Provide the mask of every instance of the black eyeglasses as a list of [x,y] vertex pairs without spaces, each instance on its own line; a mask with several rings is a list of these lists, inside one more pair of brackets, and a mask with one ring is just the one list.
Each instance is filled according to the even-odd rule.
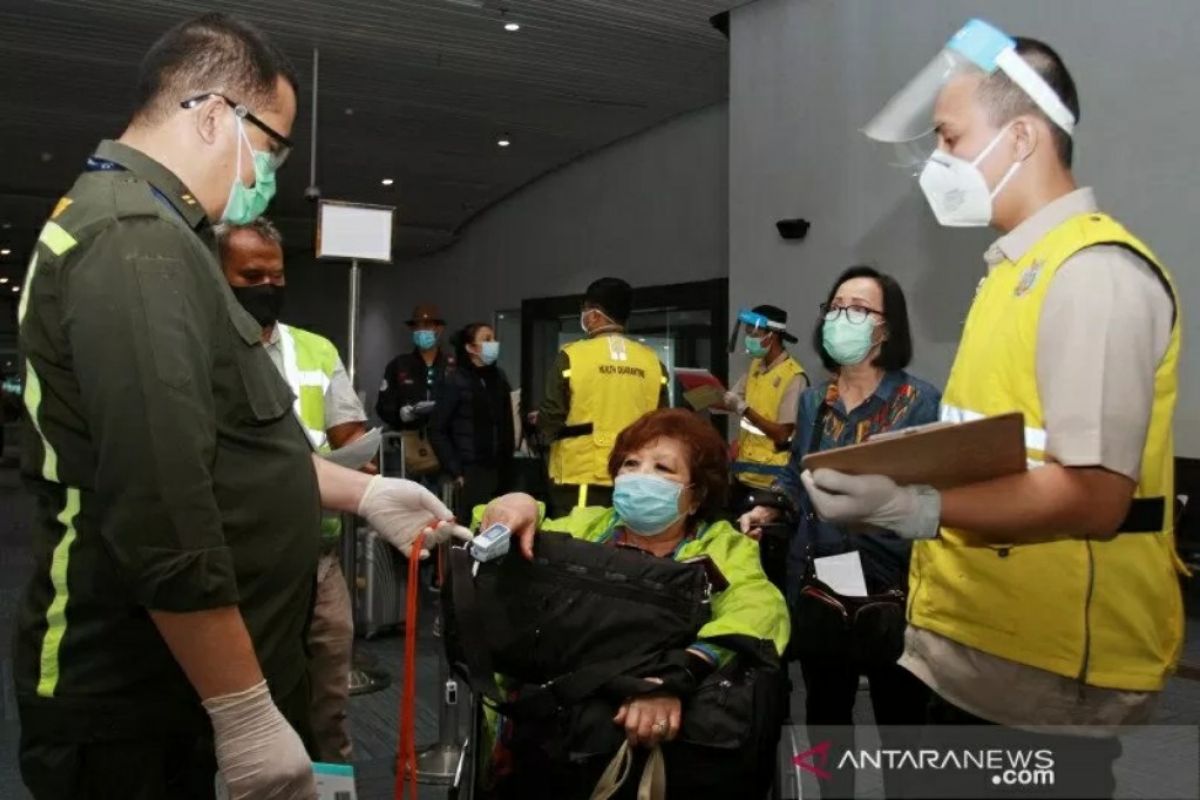
[[183,101],[180,105],[185,109],[193,109],[201,103],[211,97],[217,97],[224,101],[234,111],[235,115],[252,123],[271,138],[275,145],[270,152],[272,169],[277,170],[285,162],[293,147],[293,142],[289,139],[276,131],[256,116],[245,106],[219,93],[213,92],[208,92]]
[[883,312],[862,305],[834,306],[827,303],[822,303],[819,308],[826,322],[836,320],[843,312],[850,323],[861,324],[867,320],[870,314],[876,314],[882,317]]

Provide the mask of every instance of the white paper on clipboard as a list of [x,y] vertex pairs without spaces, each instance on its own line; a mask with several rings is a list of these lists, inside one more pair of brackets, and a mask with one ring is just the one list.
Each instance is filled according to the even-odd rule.
[[849,597],[864,597],[868,595],[860,557],[856,550],[845,554],[816,558],[813,562],[817,578],[839,594]]
[[375,457],[379,450],[381,439],[381,429],[377,427],[372,429],[361,437],[336,450],[321,456],[327,460],[338,465],[357,470]]

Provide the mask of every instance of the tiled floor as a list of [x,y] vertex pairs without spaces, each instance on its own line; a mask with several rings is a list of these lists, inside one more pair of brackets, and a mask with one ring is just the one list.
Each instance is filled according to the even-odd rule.
[[[14,608],[29,569],[27,526],[30,505],[20,490],[11,457],[0,466],[0,797],[4,800],[25,800],[28,796],[20,782],[16,760],[19,729],[12,692],[10,649]],[[395,636],[359,644],[394,679],[384,691],[353,698],[350,712],[356,749],[360,800],[385,800],[391,798],[402,663],[402,638]],[[422,630],[417,667],[417,741],[428,742],[436,738],[438,687],[436,655],[437,642],[428,630],[432,615],[428,607],[422,617]],[[1165,724],[1195,724],[1200,722],[1200,682],[1175,679],[1169,683],[1158,709],[1157,722]],[[1164,774],[1178,768],[1165,755],[1152,751],[1142,754],[1137,768],[1151,774]],[[1191,619],[1184,660],[1200,665],[1200,620]],[[855,714],[856,722],[869,725],[873,722],[866,694],[862,693]],[[795,675],[798,688],[793,697],[794,718],[800,719],[803,706],[803,685]],[[439,800],[448,794],[442,787],[422,787],[420,794],[424,800]],[[859,785],[860,796],[879,796],[878,782],[867,781]]]

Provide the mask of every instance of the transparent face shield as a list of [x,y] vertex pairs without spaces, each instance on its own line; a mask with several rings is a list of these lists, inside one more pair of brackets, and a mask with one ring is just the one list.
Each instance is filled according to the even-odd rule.
[[739,312],[732,329],[728,349],[730,353],[735,352],[739,333],[744,331],[745,336],[755,338],[764,336],[768,334],[786,330],[783,325],[773,322],[765,316],[756,312],[744,309]]
[[863,133],[870,139],[891,145],[891,164],[906,170],[919,171],[937,146],[937,135],[934,129],[934,108],[940,92],[952,78],[971,69],[971,62],[959,53],[949,49],[942,49],[908,84],[895,94],[863,129]]
[[1070,134],[1074,126],[1074,117],[1047,83],[1016,52],[1016,42],[999,29],[982,20],[972,19],[951,37],[944,48],[907,84],[889,99],[885,106],[861,129],[870,139],[893,146],[893,162],[903,169],[919,171],[937,146],[937,136],[934,127],[934,108],[940,93],[954,77],[973,71],[991,74],[1000,69],[1030,97],[1052,121]]

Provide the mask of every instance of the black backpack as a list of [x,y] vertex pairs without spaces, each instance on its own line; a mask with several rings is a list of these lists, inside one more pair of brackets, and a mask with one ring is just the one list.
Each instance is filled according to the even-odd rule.
[[[478,564],[462,546],[450,549],[448,578],[443,585],[444,639],[450,664],[488,702],[513,719],[547,717],[601,692],[617,699],[664,688],[640,679],[647,676],[661,677],[670,689],[684,696],[696,687],[689,684],[684,652],[710,617],[711,584],[704,563],[677,562],[635,549],[585,542],[560,533],[538,533],[532,562],[515,550],[495,561]],[[493,678],[501,673],[513,683],[503,694]]]

